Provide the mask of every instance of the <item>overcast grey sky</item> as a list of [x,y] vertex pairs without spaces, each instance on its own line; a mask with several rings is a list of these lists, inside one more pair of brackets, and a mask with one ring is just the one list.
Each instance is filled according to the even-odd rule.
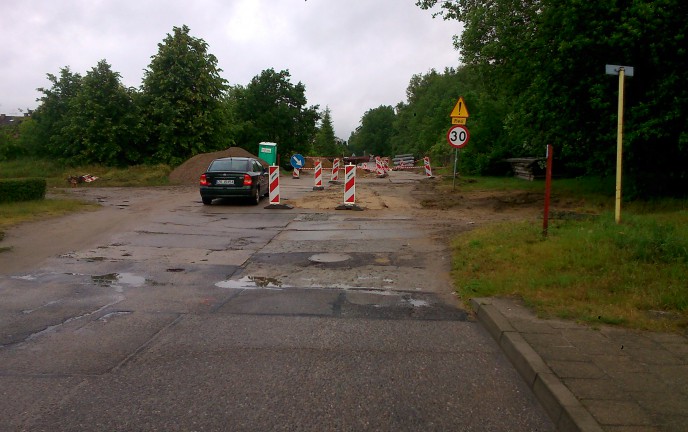
[[4,4],[0,20],[0,113],[17,115],[20,109],[35,108],[40,94],[35,88],[50,86],[46,73],[56,74],[65,66],[83,75],[104,58],[121,76],[125,86],[140,87],[143,73],[158,50],[158,45],[174,27],[189,26],[191,35],[209,43],[209,52],[217,57],[223,76],[231,84],[245,85],[264,69],[290,70],[292,84],[303,82],[309,105],[330,106],[336,135],[347,140],[366,110],[405,101],[405,91],[412,75],[457,66],[459,54],[452,47],[452,36],[461,31],[457,21],[446,22],[415,6],[415,0],[65,0],[20,0]]

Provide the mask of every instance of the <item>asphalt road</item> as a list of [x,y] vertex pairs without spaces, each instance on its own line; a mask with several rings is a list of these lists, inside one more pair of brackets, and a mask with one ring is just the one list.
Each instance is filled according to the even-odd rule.
[[[555,429],[538,402],[488,334],[462,309],[451,293],[448,251],[436,232],[443,222],[390,212],[276,210],[230,202],[204,207],[195,188],[179,189],[159,207],[154,206],[161,192],[131,196],[116,190],[98,192],[105,209],[90,216],[129,218],[86,246],[57,254],[22,272],[0,272],[0,429],[4,431],[265,431],[269,430],[436,431],[549,431]],[[284,198],[317,195],[306,182],[281,186]]]

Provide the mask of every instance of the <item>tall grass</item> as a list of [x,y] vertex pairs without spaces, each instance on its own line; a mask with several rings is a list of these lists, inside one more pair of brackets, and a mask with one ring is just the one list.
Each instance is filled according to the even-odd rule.
[[548,238],[542,238],[540,223],[522,223],[487,226],[461,236],[454,241],[453,276],[460,295],[465,300],[474,297],[501,295],[521,297],[542,315],[570,318],[589,323],[619,324],[634,328],[676,331],[688,327],[688,212],[683,210],[661,214],[627,215],[621,225],[614,224],[612,213],[605,213],[592,220],[576,221],[561,221],[551,226]]

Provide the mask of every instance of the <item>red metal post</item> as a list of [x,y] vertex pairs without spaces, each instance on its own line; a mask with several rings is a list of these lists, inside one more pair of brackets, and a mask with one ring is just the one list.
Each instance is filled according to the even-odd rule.
[[548,233],[548,226],[549,212],[551,192],[551,179],[552,171],[553,149],[552,145],[547,145],[547,159],[546,174],[545,197],[544,209],[543,226],[543,236],[547,237]]

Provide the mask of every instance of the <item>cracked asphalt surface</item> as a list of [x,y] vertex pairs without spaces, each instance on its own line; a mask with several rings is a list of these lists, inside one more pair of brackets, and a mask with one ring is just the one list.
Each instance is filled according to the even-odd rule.
[[[4,430],[50,431],[215,430],[397,430],[549,431],[555,429],[540,405],[489,335],[461,307],[452,293],[446,219],[436,219],[411,204],[404,212],[388,208],[344,213],[329,208],[277,210],[235,202],[203,206],[195,187],[174,187],[145,190],[88,188],[69,192],[102,203],[102,211],[25,225],[9,232],[5,242],[15,247],[0,257],[0,410]],[[415,174],[392,172],[389,179],[365,179],[359,193],[384,197],[388,189],[399,195],[423,179]],[[291,203],[324,199],[308,183],[283,181],[282,194]],[[37,240],[42,238],[46,249],[30,254]]]

